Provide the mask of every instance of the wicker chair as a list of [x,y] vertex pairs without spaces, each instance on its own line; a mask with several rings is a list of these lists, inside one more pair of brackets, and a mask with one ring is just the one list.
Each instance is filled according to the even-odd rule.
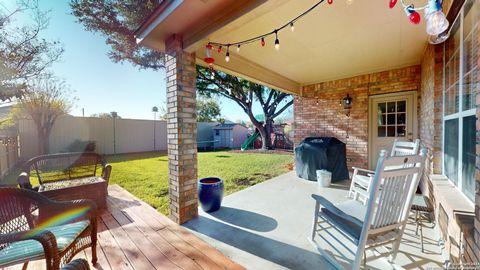
[[24,262],[24,269],[29,261],[45,259],[47,270],[58,270],[60,266],[67,264],[79,251],[92,247],[92,263],[96,264],[97,223],[96,216],[97,209],[95,203],[89,200],[66,201],[60,202],[51,200],[40,194],[30,190],[14,188],[0,188],[0,268]]

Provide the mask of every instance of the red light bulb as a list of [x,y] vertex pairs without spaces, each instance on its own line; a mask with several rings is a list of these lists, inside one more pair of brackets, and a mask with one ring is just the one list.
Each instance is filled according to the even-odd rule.
[[390,9],[394,8],[397,3],[397,0],[390,0],[389,3],[389,7]]
[[222,50],[222,46],[219,46],[217,50],[217,51],[219,54]]
[[329,4],[332,4],[333,2],[333,0],[327,0],[328,5]]
[[261,41],[261,46],[264,47],[266,43],[265,42],[264,38],[262,36]]
[[412,24],[419,24],[421,20],[420,14],[418,12],[414,11],[411,14],[410,12],[409,19]]

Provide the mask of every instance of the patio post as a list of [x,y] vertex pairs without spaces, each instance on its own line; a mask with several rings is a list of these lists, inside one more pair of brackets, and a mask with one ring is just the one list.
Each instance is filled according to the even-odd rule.
[[167,114],[167,125],[169,184],[170,218],[177,223],[181,224],[197,216],[198,215],[197,188],[197,146],[196,139],[197,133],[196,110],[196,78],[195,53],[188,53],[183,51],[182,36],[174,34],[165,41],[166,53],[166,62]]

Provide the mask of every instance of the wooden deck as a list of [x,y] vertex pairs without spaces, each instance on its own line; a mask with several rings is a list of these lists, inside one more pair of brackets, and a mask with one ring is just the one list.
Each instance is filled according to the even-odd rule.
[[[98,261],[97,265],[91,267],[91,269],[115,270],[130,269],[142,270],[155,269],[206,269],[210,270],[221,269],[245,269],[182,227],[178,225],[148,205],[117,185],[109,186],[108,210],[103,212],[98,222],[98,243],[97,247]],[[44,261],[30,262],[28,269],[45,269]],[[91,252],[89,248],[76,256],[90,260]],[[7,268],[5,269],[21,269],[21,265]]]

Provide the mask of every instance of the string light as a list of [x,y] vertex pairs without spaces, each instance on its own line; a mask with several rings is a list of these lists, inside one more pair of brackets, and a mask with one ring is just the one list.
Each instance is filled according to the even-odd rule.
[[406,6],[405,11],[408,16],[411,23],[415,24],[419,24],[421,20],[421,18],[418,12],[415,10],[413,5],[411,5],[407,7]]
[[275,30],[275,44],[274,42],[275,46],[274,44],[276,50],[279,51],[280,47],[280,43],[278,37],[278,32],[279,31]]
[[[432,44],[438,44],[444,41],[448,38],[448,33],[445,33],[449,26],[449,23],[445,15],[442,10],[443,0],[428,0],[427,4],[421,7],[416,8],[412,5],[407,5],[404,0],[400,0],[401,3],[411,23],[415,24],[419,24],[421,20],[420,13],[419,15],[418,11],[423,10],[425,11],[426,31],[429,36],[428,41]],[[389,7],[392,8],[397,4],[397,0],[389,0]]]
[[[278,37],[278,32],[289,26],[291,31],[294,32],[294,23],[317,7],[326,0],[319,0],[318,2],[307,10],[283,25],[270,32],[254,37],[244,40],[232,43],[209,42],[209,44],[213,45],[218,47],[217,52],[220,53],[222,52],[222,47],[227,47],[227,50],[225,60],[228,62],[230,59],[229,46],[237,46],[237,52],[239,52],[241,45],[249,44],[255,42],[259,41],[261,46],[264,47],[266,44],[265,38],[271,35],[275,35],[275,42],[274,44],[276,49],[279,50],[279,45],[280,45]],[[333,0],[327,0],[329,4],[333,3]]]
[[230,45],[228,45],[227,48],[225,60],[227,62],[231,61],[230,60],[230,56],[229,49]]

